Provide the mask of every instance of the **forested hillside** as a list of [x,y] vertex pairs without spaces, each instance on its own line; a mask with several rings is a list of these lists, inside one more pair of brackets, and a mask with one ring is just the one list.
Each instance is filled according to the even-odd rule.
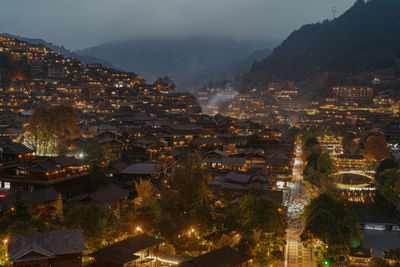
[[265,82],[272,80],[289,80],[300,81],[324,72],[357,73],[392,68],[399,66],[400,52],[400,0],[395,0],[357,0],[355,4],[341,16],[331,21],[326,20],[320,23],[306,25],[295,31],[275,49],[271,55],[253,65],[250,72],[242,76],[242,85],[248,87],[265,84]]

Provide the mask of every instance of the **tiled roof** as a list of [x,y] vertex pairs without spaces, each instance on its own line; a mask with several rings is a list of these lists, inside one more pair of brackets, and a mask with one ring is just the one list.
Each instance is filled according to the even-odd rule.
[[121,174],[136,174],[149,175],[153,174],[155,170],[158,166],[158,164],[146,163],[140,163],[138,164],[134,164],[129,166],[123,170],[122,169]]
[[153,247],[164,242],[163,240],[154,238],[146,235],[141,233],[141,235],[130,237],[122,241],[113,244],[109,246],[89,254],[93,258],[107,262],[117,264],[125,264],[135,260],[140,257],[134,255],[134,253]]
[[226,181],[235,183],[244,184],[248,183],[250,181],[251,177],[250,175],[240,174],[232,172],[229,172],[224,178]]
[[77,159],[74,157],[61,156],[58,156],[54,157],[49,157],[48,159],[63,167],[70,166],[76,166],[83,165],[85,162],[81,160]]
[[30,149],[24,145],[19,143],[5,143],[0,145],[0,148],[2,148],[4,153],[17,154],[15,155],[22,154],[33,153],[33,150]]
[[250,257],[239,253],[229,247],[223,247],[225,248],[218,249],[209,253],[203,254],[188,261],[182,263],[177,266],[182,267],[211,267],[209,266],[218,267],[232,267],[239,266],[244,263],[250,260]]
[[112,184],[108,186],[103,188],[98,189],[97,191],[90,194],[89,195],[90,198],[95,201],[98,202],[105,204],[112,204],[117,202],[123,199],[127,196],[129,192],[126,190],[122,189],[114,184]]
[[[9,257],[11,261],[16,261],[27,254],[32,251],[41,254],[45,257],[51,258],[56,255],[65,254],[78,253],[87,250],[85,245],[82,231],[79,228],[74,230],[69,230],[46,232],[25,233],[19,234],[11,234],[9,240],[8,251]],[[24,257],[25,261],[26,257]]]
[[245,158],[241,158],[227,157],[229,158],[224,158],[222,162],[222,165],[226,166],[237,167],[241,167],[245,165]]
[[358,247],[354,248],[350,248],[350,251],[349,256],[353,257],[364,258],[370,258],[371,256],[371,250],[363,247]]
[[22,195],[21,200],[22,200],[24,205],[31,205],[48,202],[54,201],[58,199],[58,192],[53,189],[54,188],[48,187],[50,188],[47,188],[31,192],[28,192]]

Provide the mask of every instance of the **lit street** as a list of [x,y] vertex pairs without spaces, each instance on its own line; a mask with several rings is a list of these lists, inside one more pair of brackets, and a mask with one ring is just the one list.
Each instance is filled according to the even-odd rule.
[[303,167],[301,146],[298,145],[296,151],[296,156],[295,165],[293,171],[293,182],[288,187],[284,194],[284,201],[288,208],[288,214],[287,243],[285,251],[285,255],[284,266],[316,266],[313,256],[312,249],[304,247],[300,239],[300,235],[303,231],[304,225],[303,221],[299,217],[303,210],[303,208],[306,203],[305,189],[302,180],[302,171]]

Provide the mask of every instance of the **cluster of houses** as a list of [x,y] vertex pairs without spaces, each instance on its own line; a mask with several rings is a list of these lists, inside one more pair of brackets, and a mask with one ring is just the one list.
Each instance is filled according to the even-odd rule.
[[[400,105],[398,99],[388,90],[373,97],[373,87],[334,87],[332,96],[320,102],[308,100],[299,94],[293,82],[273,82],[268,85],[268,90],[252,90],[246,94],[236,94],[230,89],[205,89],[199,93],[201,103],[212,103],[207,107],[213,115],[205,115],[193,94],[175,92],[173,82],[168,78],[161,78],[150,84],[134,73],[116,70],[97,64],[85,64],[74,58],[65,58],[62,54],[42,45],[32,44],[9,37],[0,36],[0,51],[8,53],[15,60],[25,58],[30,66],[34,79],[17,75],[7,87],[0,81],[0,215],[13,209],[18,199],[34,217],[62,217],[64,205],[81,205],[96,203],[118,209],[123,201],[131,201],[135,195],[135,182],[144,179],[150,181],[156,191],[177,165],[191,152],[197,152],[212,178],[208,185],[216,197],[222,190],[229,189],[235,192],[236,202],[245,194],[264,196],[281,205],[283,197],[278,187],[291,181],[295,158],[296,135],[289,129],[277,126],[266,129],[265,125],[291,124],[299,127],[322,126],[352,130],[366,129],[385,134],[389,139],[398,140],[400,136],[400,121],[396,118]],[[195,257],[183,257],[164,254],[159,250],[164,240],[142,234],[115,243],[88,255],[92,266],[216,266],[249,266],[252,259],[227,247]],[[53,232],[12,234],[8,240],[8,256],[14,266],[82,266],[82,257],[88,253],[81,230],[65,230]],[[57,104],[71,105],[76,109],[82,136],[68,142],[65,156],[40,156],[24,142],[24,132],[35,107]],[[92,191],[90,184],[89,166],[83,148],[94,139],[103,149],[110,184]],[[327,135],[321,142],[335,157],[335,165],[341,169],[364,168],[366,163],[362,157],[343,155],[341,141]],[[350,254],[354,261],[367,262],[372,258],[368,251],[353,249]],[[231,104],[216,106],[212,99],[218,96],[224,98],[224,94],[234,94]],[[387,85],[386,78],[374,79],[376,85]],[[356,102],[361,98],[372,102],[365,106]]]
[[[206,267],[210,266],[221,267],[229,266],[232,267],[240,267],[249,266],[252,259],[228,247],[224,247],[197,257],[193,257],[183,256],[183,257],[167,255],[160,251],[160,247],[165,242],[161,239],[143,234],[135,235],[89,254],[90,262],[90,266],[97,267],[122,267],[135,266],[152,267],[161,266]],[[57,266],[62,267],[81,267],[84,254],[87,250],[82,231],[77,229],[58,231],[14,234],[9,236],[8,243],[8,255],[14,267],[36,266],[43,267]]]
[[[254,121],[264,124],[273,125],[286,123],[300,128],[315,127],[328,127],[332,129],[353,131],[368,130],[384,133],[388,136],[398,138],[398,132],[394,126],[399,112],[400,100],[396,92],[400,84],[400,80],[396,77],[376,76],[373,81],[365,81],[368,86],[355,86],[345,85],[335,86],[323,96],[316,97],[306,91],[299,94],[298,89],[293,82],[287,81],[271,82],[263,88],[256,88],[245,93],[232,92],[232,88],[206,88],[198,93],[198,98],[204,106],[204,110],[210,114],[220,114]],[[222,99],[218,103],[215,99]]]
[[[274,199],[279,206],[282,202],[282,192],[276,190],[277,181],[290,181],[295,154],[294,147],[295,135],[288,130],[268,129],[262,125],[246,119],[241,120],[219,115],[211,116],[202,114],[200,106],[192,94],[175,92],[173,83],[167,78],[158,79],[154,84],[148,84],[138,75],[106,68],[98,64],[85,64],[74,58],[65,58],[62,54],[43,46],[30,44],[10,37],[0,36],[0,50],[10,54],[14,60],[26,58],[36,79],[16,76],[7,87],[1,83],[0,98],[0,215],[13,210],[16,202],[22,203],[33,216],[50,218],[61,217],[64,209],[69,206],[96,203],[110,207],[117,211],[123,201],[132,201],[135,195],[135,182],[143,179],[150,180],[156,192],[162,181],[168,178],[174,167],[190,153],[199,153],[203,165],[208,169],[212,179],[208,184],[216,195],[225,187],[235,192],[238,202],[243,194],[265,195]],[[164,242],[156,237],[140,235],[122,240],[89,255],[93,266],[207,266],[247,266],[251,259],[227,247],[196,257],[184,257],[162,254],[158,249]],[[15,266],[81,266],[83,257],[87,254],[82,232],[78,229],[53,232],[13,234],[7,239],[9,259]],[[57,104],[72,105],[77,111],[81,136],[68,142],[65,155],[53,156],[38,155],[24,140],[24,134],[35,107]],[[112,182],[95,190],[91,189],[89,167],[84,150],[85,146],[94,139],[104,151],[107,178]]]

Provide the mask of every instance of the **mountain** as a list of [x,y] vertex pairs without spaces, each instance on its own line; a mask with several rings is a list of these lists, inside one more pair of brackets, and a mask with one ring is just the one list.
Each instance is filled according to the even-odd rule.
[[166,75],[171,76],[178,85],[185,81],[190,80],[189,76],[206,70],[224,68],[229,64],[239,61],[246,57],[254,51],[270,46],[272,42],[262,41],[238,41],[232,38],[212,37],[191,37],[193,38],[171,39],[137,39],[106,43],[100,45],[75,52],[82,56],[93,56],[103,58],[108,61],[116,67],[129,71],[134,71],[138,73],[147,80],[152,80],[158,77]]
[[76,58],[82,62],[88,64],[95,63],[99,63],[106,67],[111,68],[112,68],[112,65],[108,62],[103,59],[91,56],[85,56],[79,55],[67,49],[62,46],[61,47],[53,44],[42,39],[36,38],[28,38],[15,35],[13,35],[6,33],[2,33],[1,35],[7,37],[14,38],[31,44],[35,44],[37,45],[39,44],[61,53],[66,57],[72,57]]
[[357,0],[352,7],[339,17],[330,21],[326,20],[320,23],[306,25],[295,31],[275,49],[271,55],[260,61],[254,63],[250,71],[241,78],[242,85],[247,87],[265,85],[266,82],[273,80],[288,80],[301,81],[311,77],[320,75],[325,72],[335,72],[350,75],[371,71],[391,69],[399,66],[400,60],[400,0],[371,0],[366,2],[362,0]]
[[189,91],[195,91],[202,87],[209,86],[226,86],[239,78],[241,74],[249,70],[254,62],[262,59],[271,54],[272,50],[268,48],[269,49],[264,49],[255,51],[249,55],[239,60],[227,63],[220,66],[206,68],[199,71],[191,74],[184,78],[178,85],[179,88],[184,88]]

